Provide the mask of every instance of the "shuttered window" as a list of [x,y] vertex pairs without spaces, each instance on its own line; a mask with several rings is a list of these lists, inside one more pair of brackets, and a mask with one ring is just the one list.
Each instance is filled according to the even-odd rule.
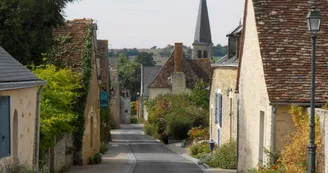
[[11,152],[10,144],[11,139],[10,132],[10,97],[4,96],[0,96],[0,158],[2,158],[10,156]]
[[215,117],[216,123],[220,125],[221,128],[222,126],[222,94],[218,93],[216,93],[215,102],[216,102],[215,106],[216,104],[215,108],[216,106],[215,113]]

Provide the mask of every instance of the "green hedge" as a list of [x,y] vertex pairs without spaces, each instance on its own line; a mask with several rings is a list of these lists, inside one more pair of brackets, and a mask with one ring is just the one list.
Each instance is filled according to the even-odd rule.
[[207,142],[203,142],[198,144],[193,145],[190,149],[190,154],[191,156],[199,159],[203,157],[209,153],[210,153],[210,151],[209,144]]
[[224,169],[236,169],[237,167],[237,154],[236,150],[237,150],[236,142],[234,141],[230,141],[220,146],[218,150],[217,150],[211,155],[207,158],[206,159],[205,163],[212,167],[216,167]]

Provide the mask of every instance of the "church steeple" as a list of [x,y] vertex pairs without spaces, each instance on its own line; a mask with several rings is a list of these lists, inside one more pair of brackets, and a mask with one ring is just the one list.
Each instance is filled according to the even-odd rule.
[[196,26],[195,37],[193,45],[194,49],[193,47],[192,59],[203,58],[211,58],[212,54],[212,53],[211,49],[213,44],[212,41],[211,33],[210,24],[206,0],[200,0],[197,22]]

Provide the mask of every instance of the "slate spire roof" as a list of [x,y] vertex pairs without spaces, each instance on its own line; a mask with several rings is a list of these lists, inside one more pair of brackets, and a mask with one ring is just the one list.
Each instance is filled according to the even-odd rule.
[[211,34],[210,24],[208,12],[207,4],[206,0],[200,0],[200,4],[199,9],[197,21],[195,34],[194,43],[200,42],[203,43],[212,43],[212,39]]
[[14,58],[5,50],[0,46],[0,90],[7,90],[12,89],[27,88],[42,85],[46,83],[43,81],[21,64]]
[[[297,0],[286,1],[248,0],[248,2],[253,3],[260,49],[260,53],[263,65],[264,76],[270,102],[275,103],[310,103],[310,90],[311,68],[311,33],[309,33],[307,28],[306,17],[312,6],[314,6],[321,10],[322,19],[328,18],[328,14],[327,10],[328,5],[328,1],[319,1]],[[316,103],[325,103],[328,99],[328,51],[327,47],[328,43],[328,22],[322,22],[321,30],[318,34],[316,48]],[[247,39],[247,35],[243,35],[243,39]],[[245,10],[245,14],[250,13]],[[242,55],[241,59],[245,58]],[[247,31],[247,26],[243,26],[245,27]],[[246,49],[242,51],[248,51]],[[243,65],[241,60],[241,66]]]

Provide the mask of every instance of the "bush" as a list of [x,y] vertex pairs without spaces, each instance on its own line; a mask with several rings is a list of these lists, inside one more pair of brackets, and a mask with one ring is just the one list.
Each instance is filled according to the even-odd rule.
[[147,124],[144,126],[144,130],[145,134],[150,135],[148,136],[153,136],[154,133],[155,135],[156,125],[152,124]]
[[130,123],[133,124],[137,124],[137,118],[136,117],[132,117],[131,119],[130,117]]
[[94,164],[98,164],[102,162],[102,157],[101,153],[98,153],[93,156],[88,158],[88,164],[90,165]]
[[105,144],[106,143],[101,143],[100,148],[100,153],[104,154],[107,150],[108,152],[108,149]]
[[50,171],[44,170],[42,169],[37,172],[31,167],[26,165],[20,165],[13,163],[6,163],[2,165],[1,165],[0,169],[0,173],[47,173]]
[[195,127],[188,131],[188,133],[189,139],[196,142],[199,141],[204,140],[208,140],[209,138],[209,130],[208,128],[196,127]]
[[191,120],[185,117],[180,117],[182,118],[177,118],[170,121],[169,122],[167,125],[166,129],[168,133],[171,138],[176,139],[186,139],[188,136],[188,131],[190,130],[191,126]]
[[209,146],[210,145],[206,142],[201,142],[203,143],[194,144],[196,145],[191,146],[190,151],[190,155],[193,157],[198,158],[198,159],[211,152]]
[[212,167],[218,167],[224,169],[236,169],[237,167],[237,154],[236,150],[237,150],[236,142],[234,141],[230,141],[222,145],[207,159],[205,163]]
[[[293,105],[289,112],[292,117],[296,130],[287,136],[286,139],[289,142],[285,146],[281,153],[281,157],[279,160],[286,168],[289,172],[298,173],[302,173],[307,171],[307,146],[309,139],[309,116],[306,114],[304,114],[302,107],[298,107]],[[317,164],[316,168],[317,168],[316,172],[323,172],[323,164],[324,158],[323,147],[322,136],[320,130],[320,123],[319,118],[316,119],[315,138],[316,136],[315,142],[317,146]]]

